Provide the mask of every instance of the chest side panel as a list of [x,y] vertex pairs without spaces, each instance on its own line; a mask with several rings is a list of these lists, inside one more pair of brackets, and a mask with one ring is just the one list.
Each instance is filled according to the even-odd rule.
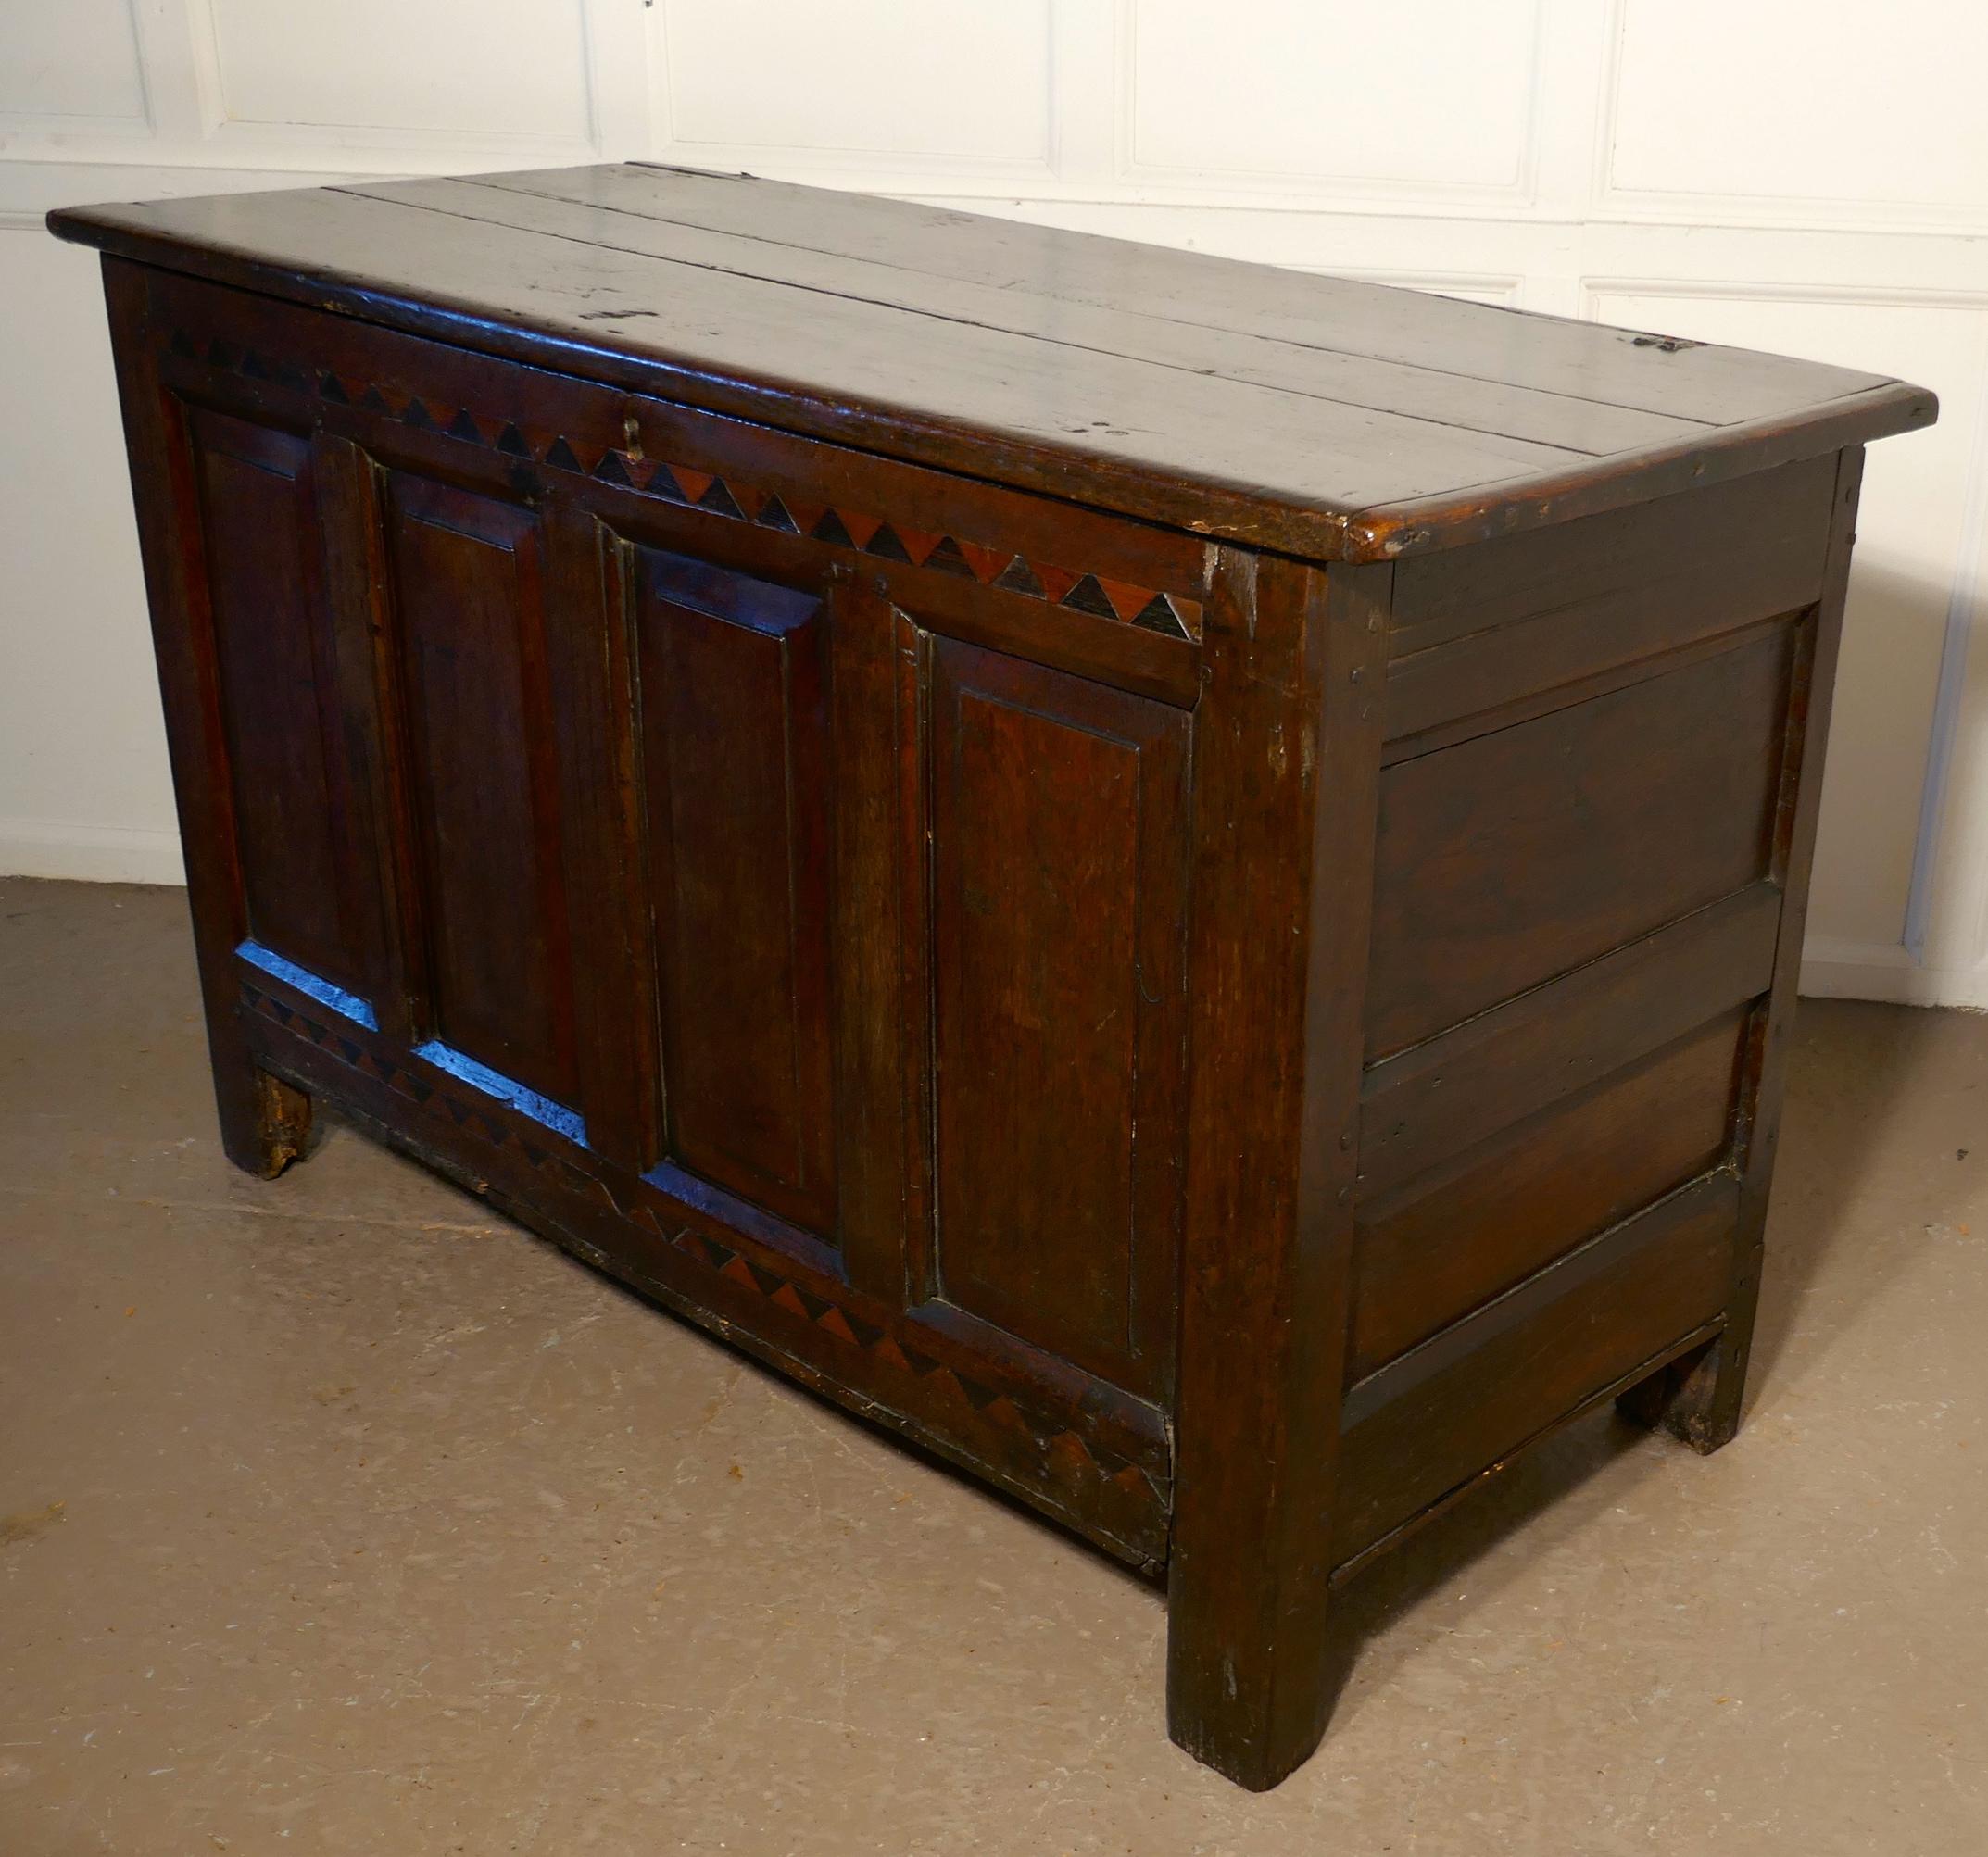
[[1355,1220],[1354,1294],[1344,1424],[1349,1500],[1336,1525],[1336,1556],[1353,1557],[1598,1390],[1724,1317],[1742,1200],[1740,1173],[1789,885],[1789,834],[1839,485],[1834,459],[1396,568],[1380,797]]
[[1377,1060],[1401,1051],[1768,875],[1780,769],[1772,746],[1788,700],[1793,632],[1781,625],[1642,681],[1390,766],[1382,774],[1368,1047]]

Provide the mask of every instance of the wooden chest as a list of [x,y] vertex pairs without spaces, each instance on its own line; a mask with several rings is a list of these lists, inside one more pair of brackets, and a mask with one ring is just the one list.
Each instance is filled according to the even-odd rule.
[[302,1151],[313,1097],[825,1396],[911,1437],[1170,1583],[1172,1733],[1245,1786],[1273,1785],[1316,1745],[1335,1688],[1334,1588],[1544,1432],[1606,1398],[1710,1450],[1732,1434],[1741,1402],[1863,443],[1934,417],[1927,392],[1839,370],[822,191],[624,166],[57,213],[55,231],[102,248],[228,1153],[265,1175]]

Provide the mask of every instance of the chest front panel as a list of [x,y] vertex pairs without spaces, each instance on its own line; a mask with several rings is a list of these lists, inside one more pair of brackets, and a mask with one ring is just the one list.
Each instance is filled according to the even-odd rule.
[[[1189,773],[1210,550],[1176,537],[195,284],[154,286],[162,370],[188,433],[228,433],[207,471],[254,471],[249,495],[222,486],[205,536],[218,637],[237,641],[217,693],[260,802],[310,827],[289,839],[244,807],[258,934],[279,963],[407,1051],[585,1153],[584,1164],[871,1300],[900,1333],[991,1362],[1104,1387],[1132,1421],[1169,1388],[1182,1181]],[[260,753],[272,688],[321,713],[307,734],[283,710],[283,755]],[[314,579],[283,564],[301,551],[333,564]]]

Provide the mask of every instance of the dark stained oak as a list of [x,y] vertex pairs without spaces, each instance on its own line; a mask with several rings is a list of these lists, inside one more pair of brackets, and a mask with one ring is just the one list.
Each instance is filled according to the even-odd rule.
[[635,548],[628,565],[634,609],[651,896],[660,986],[667,1132],[662,1151],[821,1233],[835,1230],[829,883],[830,804],[826,622],[824,601],[655,549]]
[[933,648],[929,728],[935,1206],[932,1293],[1142,1392],[1161,1391],[1173,1348],[1181,1165],[1188,718],[1168,707],[943,638]]
[[386,532],[390,598],[402,653],[396,673],[419,833],[420,888],[427,902],[425,971],[437,1036],[452,1048],[570,1109],[579,1098],[572,998],[572,949],[560,875],[561,822],[554,766],[555,729],[547,674],[541,533],[532,510],[397,471],[386,480]]
[[1385,1057],[1724,897],[1768,872],[1780,763],[1762,748],[1787,706],[1793,634],[1785,628],[1748,636],[1732,649],[1385,770],[1380,785],[1374,959],[1366,1019],[1370,1057]]
[[[1463,304],[1401,304],[1402,293],[989,221],[755,182],[745,186],[650,169],[617,169],[469,187],[448,181],[60,212],[57,229],[118,253],[733,413],[1202,532],[1323,558],[1375,559],[1622,505],[1931,422],[1932,396],[1882,377]],[[681,246],[691,226],[707,235],[694,255]],[[897,261],[849,256],[882,245]]]
[[1245,1787],[1273,1787],[1316,1746],[1344,1672],[1344,1645],[1329,1631],[1328,1550],[1340,1491],[1337,1414],[1352,1290],[1352,1196],[1358,1155],[1360,1022],[1368,954],[1384,620],[1393,569],[1381,563],[1327,575],[1280,559],[1227,559],[1211,622],[1210,701],[1201,723],[1190,953],[1192,1080],[1188,1142],[1188,1222],[1180,1296],[1177,1483],[1169,1573],[1168,1722],[1176,1741]]
[[1354,1388],[1342,1410],[1344,1479],[1351,1495],[1333,1515],[1332,1558],[1350,1562],[1480,1470],[1510,1454],[1629,1367],[1662,1352],[1717,1309],[1728,1290],[1738,1185],[1730,1173],[1719,1171],[1604,1233],[1543,1274],[1433,1337]]
[[[1460,1315],[1549,1263],[1578,1242],[1717,1163],[1728,1151],[1746,1014],[1729,1011],[1642,1060],[1465,1151],[1455,1161],[1416,1176],[1401,1191],[1359,1204],[1350,1377],[1363,1377]],[[1450,1241],[1457,1230],[1472,1234],[1468,1247]]]
[[222,711],[229,730],[232,784],[250,936],[272,948],[292,948],[305,964],[347,988],[360,985],[363,958],[338,843],[345,808],[333,641],[323,614],[317,500],[308,439],[202,410],[190,420],[204,524]]
[[1362,1082],[1361,1179],[1365,1196],[1378,1195],[1682,1035],[1721,1011],[1756,998],[1771,983],[1784,898],[1774,885],[1750,885],[1717,902],[1366,1069]]
[[1168,1585],[1167,1723],[1181,1747],[1246,1787],[1273,1787],[1317,1745],[1354,1648],[1336,1596],[1371,1561],[1597,1403],[1716,1449],[1740,1420],[1863,442],[1931,419],[1931,395],[1881,377],[820,190],[636,166],[61,212],[56,230],[101,247],[224,1148],[259,1177],[305,1154],[316,1099],[823,1397],[921,1444]]
[[[948,279],[1181,326],[1221,337],[1284,338],[1317,353],[1376,359],[1469,383],[1504,383],[1519,391],[1716,425],[1797,411],[1821,395],[1847,395],[1869,386],[1869,377],[1779,356],[1649,336],[1364,282],[931,207],[735,175],[641,163],[495,175],[431,185],[450,191],[468,186],[603,208],[634,222],[630,237],[659,222],[715,232],[761,245],[761,267],[777,266],[779,249],[856,257],[908,274],[899,289],[914,290],[921,279]],[[1440,412],[1444,423],[1468,423],[1453,402]]]
[[[1483,730],[1490,717],[1516,721],[1573,690],[1596,693],[1658,655],[1713,649],[1736,629],[1808,606],[1818,596],[1825,530],[1818,518],[1836,465],[1827,457],[1769,471],[1725,490],[1688,492],[1563,531],[1509,537],[1474,551],[1423,556],[1403,563],[1400,596],[1390,626],[1388,709],[1390,760]],[[1482,571],[1459,577],[1456,564],[1475,558]]]
[[[1214,370],[1223,380],[1277,388],[1290,395],[1593,455],[1703,435],[1705,421],[1377,358],[1174,318],[1165,302],[1094,304],[1068,295],[1066,283],[1018,292],[1012,283],[875,260],[858,229],[829,250],[686,225],[628,208],[601,209],[588,201],[459,181],[424,181],[346,189],[363,197],[409,205],[508,229],[528,231],[842,299],[908,310],[1114,358],[1127,357],[1200,374]],[[652,169],[608,175],[646,190]]]

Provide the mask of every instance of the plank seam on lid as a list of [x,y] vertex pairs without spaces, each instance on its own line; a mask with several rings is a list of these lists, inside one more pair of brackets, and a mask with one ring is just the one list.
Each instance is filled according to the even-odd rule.
[[[1501,334],[1542,336],[1586,350],[1571,358],[1584,371],[1604,360],[1673,389],[1681,384],[1679,370],[1725,361],[1739,363],[1753,376],[1771,374],[1802,383],[1799,395],[1781,392],[1769,403],[1721,416],[1585,395],[1570,397],[1717,426],[1798,412],[1820,399],[1878,384],[1882,377],[1831,364],[1797,360],[1780,354],[1671,338],[1508,305],[1459,302],[1432,293],[1223,257],[1214,254],[946,208],[941,211],[880,196],[649,163],[631,163],[469,177],[467,183],[654,219],[656,215],[574,195],[576,178],[597,188],[664,175],[692,191],[726,182],[747,207],[772,206],[783,197],[807,196],[861,215],[876,227],[914,220],[922,245],[945,242],[968,226],[975,238],[1032,242],[1043,247],[1036,256],[1102,249],[1156,274],[1149,283],[1243,277],[1288,300],[1303,299],[1307,324],[1327,296],[1385,310],[1393,328],[1403,314],[1450,326],[1434,332],[1446,342],[1466,327],[1497,324]],[[1150,315],[1114,294],[1071,289],[1072,268],[1058,266],[1058,290],[1035,289],[1042,297]],[[1428,358],[1373,346],[1333,346],[1324,350],[1412,368],[1430,368]],[[1479,374],[1439,365],[1433,370],[1551,394],[1556,389],[1510,374]],[[931,277],[976,281],[971,270],[922,263],[909,268]],[[1221,320],[1186,321],[1185,326],[1233,333],[1233,305]],[[702,227],[708,220],[685,216],[680,208],[668,222]],[[1277,339],[1309,344],[1309,338],[1279,329]],[[1647,355],[1632,361],[1624,356],[1624,345]],[[1826,392],[1815,385],[1826,376],[1840,383]],[[1255,326],[1247,333],[1265,337],[1273,332]],[[791,240],[793,249],[818,249]],[[745,237],[734,224],[723,231]]]
[[[847,293],[478,217],[414,198],[322,187],[284,194],[54,212],[54,231],[122,257],[727,417],[1197,535],[1311,559],[1378,560],[1517,533],[1852,445],[1929,420],[1934,398],[1897,382],[1706,346],[1681,349],[1679,365],[1708,355],[1687,396],[1701,404],[1733,386],[1741,402],[1782,398],[1804,380],[1869,383],[1766,416],[1711,427],[1672,423],[1691,436],[1598,453],[1144,357]],[[1564,365],[1626,378],[1617,346],[1592,342],[1595,327],[1500,311],[1518,375]],[[1478,307],[1386,291],[1401,299],[1416,345],[1474,344]],[[1191,259],[1194,278],[1219,276],[1221,260],[1106,241],[1142,285]],[[914,207],[856,197],[904,256],[922,225]],[[1259,269],[1265,280],[1315,286],[1372,322],[1375,291]],[[649,309],[662,318],[647,344],[639,330],[595,331],[596,308]],[[1020,258],[1038,266],[1087,249],[1083,234],[1047,245],[1025,226]],[[789,220],[820,192],[764,184]],[[630,184],[629,169],[573,170],[604,189]],[[984,221],[988,252],[1003,258],[1002,220]],[[1307,298],[1277,290],[1274,316]],[[438,228],[417,239],[399,226]]]
[[[1045,289],[1015,292],[1045,303],[1071,305],[1148,322],[1259,343],[1268,347],[1286,346],[1427,376],[1433,380],[1458,380],[1507,388],[1540,399],[1641,414],[1708,432],[1718,430],[1721,422],[1691,415],[1640,406],[1626,400],[1562,393],[1553,388],[1501,381],[1497,376],[1466,370],[1440,368],[1422,361],[1407,361],[1347,345],[1285,335],[1272,337],[1253,331],[1237,330],[1187,317],[1171,316],[1156,310],[1092,303],[1090,299]],[[926,270],[868,255],[843,250],[837,246],[806,245],[760,232],[707,227],[699,220],[662,212],[642,212],[635,208],[578,199],[572,195],[507,184],[504,177],[462,177],[456,184],[481,188],[512,196],[574,206],[660,225],[673,226],[779,249],[799,251],[887,270],[910,276],[990,291],[1000,288],[947,271]],[[1422,417],[1396,408],[1373,406],[1367,402],[1296,387],[1279,387],[1280,391],[1290,391],[1408,417]],[[912,305],[865,297],[857,299],[945,320],[970,320]],[[1164,366],[1181,366],[1136,350],[1106,349],[1123,358]],[[1437,423],[1504,436],[1526,436],[1498,432],[1496,428],[1451,420],[1436,420]],[[736,270],[732,267],[712,265],[702,268],[729,270],[737,275],[761,277],[762,281],[788,283],[797,288],[811,287],[758,272]],[[340,187],[340,191],[362,193],[369,197],[395,197],[370,183]],[[698,263],[691,259],[646,253],[661,262]],[[1219,377],[1248,384],[1264,384],[1238,375],[1225,374]],[[1603,457],[1614,454],[1595,449],[1586,455]],[[1009,329],[1007,333],[1028,335],[1031,332]],[[1006,328],[1003,324],[983,323],[983,327]],[[1053,337],[1035,336],[1041,340],[1060,340]],[[1571,446],[1567,448],[1587,451],[1586,447]]]
[[[1588,451],[1562,441],[1545,441],[1520,434],[1282,385],[1204,370],[1147,356],[1047,336],[973,318],[910,306],[686,258],[662,257],[639,248],[489,220],[366,186],[337,185],[321,191],[405,208],[438,214],[469,224],[488,224],[522,236],[552,239],[595,250],[610,251],[662,266],[686,269],[849,303],[893,316],[903,316],[970,329],[1080,354],[1098,355],[1136,367],[1158,369],[1197,379],[1213,380],[1239,392],[1290,395],[1446,431],[1461,432],[1597,460],[1623,454]],[[1693,437],[1717,428],[1701,425]]]

